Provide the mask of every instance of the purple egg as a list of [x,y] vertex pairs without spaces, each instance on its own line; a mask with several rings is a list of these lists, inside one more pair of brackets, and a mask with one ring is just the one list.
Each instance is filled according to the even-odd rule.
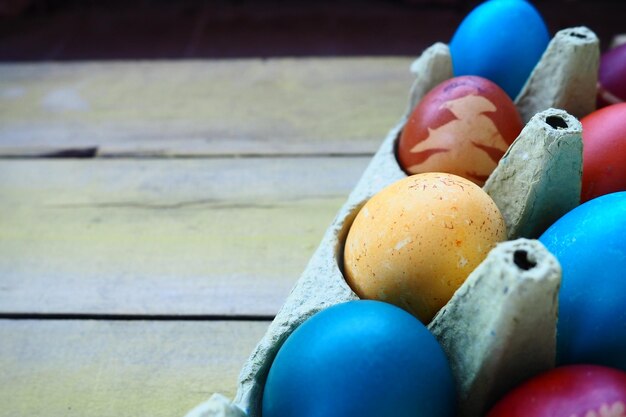
[[626,101],[626,43],[607,51],[602,55],[599,70],[599,80],[598,103],[598,107],[601,107]]

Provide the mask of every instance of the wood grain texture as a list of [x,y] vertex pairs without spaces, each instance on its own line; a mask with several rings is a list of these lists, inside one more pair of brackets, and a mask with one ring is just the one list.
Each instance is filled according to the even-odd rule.
[[233,398],[239,371],[250,352],[267,328],[268,322],[247,322],[243,321],[223,322],[181,322],[62,320],[0,320],[0,413],[0,417],[30,417],[34,416],[61,417],[79,416],[84,417],[164,417],[181,416],[216,391]]
[[366,166],[368,158],[354,157],[330,158],[280,158],[136,160],[114,159],[77,160],[0,160],[0,313],[154,314],[165,315],[272,315],[277,312],[320,241],[323,234]]
[[200,155],[351,154],[373,153],[386,133],[401,117],[406,107],[412,78],[409,69],[411,58],[401,57],[380,58],[236,60],[41,64],[0,64],[0,156],[47,155],[95,148],[99,156],[140,155]]

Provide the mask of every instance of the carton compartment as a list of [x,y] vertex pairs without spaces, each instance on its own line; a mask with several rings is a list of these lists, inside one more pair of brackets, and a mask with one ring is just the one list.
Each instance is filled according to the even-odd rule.
[[335,260],[338,269],[345,281],[344,258],[344,248],[348,233],[353,222],[357,215],[361,209],[365,204],[367,200],[365,200],[353,207],[352,209],[344,219],[342,223],[341,227],[337,235],[337,240],[335,246]]

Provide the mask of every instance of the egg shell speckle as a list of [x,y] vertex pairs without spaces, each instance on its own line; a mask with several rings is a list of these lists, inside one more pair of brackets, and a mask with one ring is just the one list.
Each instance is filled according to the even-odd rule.
[[455,291],[495,245],[506,238],[506,228],[501,214],[494,202],[482,189],[468,180],[455,175],[442,173],[425,173],[411,176],[391,184],[369,200],[356,217],[347,236],[344,254],[344,264],[346,279],[351,288],[362,298],[386,301],[405,309],[426,323],[447,302]]

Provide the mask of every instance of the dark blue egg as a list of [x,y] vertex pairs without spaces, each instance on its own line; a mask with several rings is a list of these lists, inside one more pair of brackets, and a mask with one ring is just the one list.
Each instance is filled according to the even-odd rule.
[[626,191],[602,196],[584,203],[564,216],[555,223],[540,237],[540,241],[555,255],[561,264],[563,272],[561,288],[559,294],[559,314],[557,330],[558,363],[563,364],[586,363],[610,366],[626,371]]
[[500,86],[513,100],[517,96],[548,45],[550,37],[544,21],[536,9],[525,0],[490,0],[476,7],[461,23],[450,42],[454,76],[477,75],[488,79]]
[[320,312],[308,319],[291,334],[280,349],[272,365],[265,385],[262,406],[262,417],[384,417],[452,417],[455,412],[455,389],[450,367],[442,349],[436,340],[420,321],[400,308],[378,301],[361,300],[336,305]]

